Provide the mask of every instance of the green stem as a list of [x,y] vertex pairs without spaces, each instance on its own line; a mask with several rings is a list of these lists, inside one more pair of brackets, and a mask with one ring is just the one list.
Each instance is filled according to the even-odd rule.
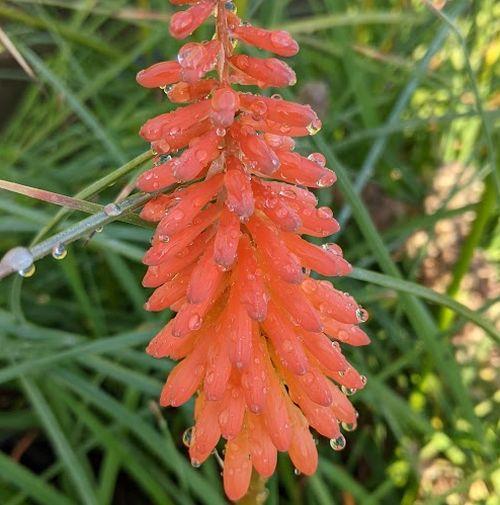
[[[153,152],[149,150],[133,159],[104,177],[84,188],[75,195],[75,198],[86,199],[96,194],[108,186],[112,185],[114,183],[119,179],[132,171],[139,166],[153,157]],[[67,213],[68,209],[61,209],[38,233],[32,241],[31,245],[37,244],[45,234],[46,234],[58,224]]]
[[[93,232],[114,221],[123,214],[131,212],[140,207],[145,203],[152,198],[152,194],[137,194],[118,204],[113,204],[113,209],[106,208],[101,212],[90,216],[83,220],[38,244],[33,246],[26,251],[31,257],[33,262],[50,254],[58,246],[64,246],[88,235]],[[17,270],[10,263],[0,262],[0,280]]]
[[238,501],[238,505],[263,505],[266,501],[268,496],[268,492],[266,486],[267,479],[254,472],[251,481],[250,485],[249,490],[245,497]]
[[[476,217],[471,230],[462,247],[457,261],[454,267],[452,280],[447,290],[447,294],[452,298],[456,298],[459,292],[461,283],[470,266],[475,251],[483,236],[483,233],[491,217],[495,213],[496,207],[496,190],[494,181],[491,175],[485,179],[485,185],[483,193],[477,207]],[[443,307],[439,316],[439,327],[443,330],[447,330],[453,322],[455,314],[452,310]]]

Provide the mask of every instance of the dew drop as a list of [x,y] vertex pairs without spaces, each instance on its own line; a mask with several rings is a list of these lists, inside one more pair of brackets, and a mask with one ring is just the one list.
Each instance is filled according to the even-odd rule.
[[202,319],[200,315],[196,313],[195,312],[190,318],[188,322],[188,328],[192,331],[198,330],[201,327],[202,323]]
[[272,99],[277,100],[281,100],[283,99],[281,95],[279,94],[273,94],[271,97]]
[[309,135],[313,136],[317,134],[321,129],[322,126],[321,121],[317,120],[316,120],[312,122],[306,127],[306,128],[309,134]]
[[336,451],[340,451],[344,449],[346,445],[346,440],[344,436],[343,435],[339,435],[339,437],[330,440],[330,445],[332,449]]
[[301,475],[301,471],[299,469],[295,468],[294,470],[294,474],[297,476],[300,476]]
[[97,233],[101,233],[103,230],[104,229],[103,226],[100,226],[96,228],[95,231]]
[[360,378],[363,385],[363,386],[367,384],[367,377],[363,375],[361,375]]
[[52,257],[57,260],[61,260],[65,258],[67,255],[67,250],[64,244],[57,244],[52,250]]
[[36,268],[34,264],[32,264],[26,268],[22,269],[18,271],[19,275],[25,278],[28,278],[33,276],[36,270]]
[[328,187],[332,185],[333,181],[332,177],[330,173],[327,173],[327,174],[323,176],[316,181],[316,185],[320,188]]
[[367,321],[369,317],[368,312],[364,309],[362,308],[358,308],[356,311],[356,316],[357,320],[361,323],[363,323]]
[[290,47],[293,43],[290,36],[288,32],[284,31],[273,31],[271,34],[271,41],[275,47]]
[[176,221],[180,221],[184,218],[185,214],[182,210],[178,209],[176,209],[172,211],[171,215],[175,222]]
[[226,129],[222,128],[217,128],[216,131],[216,135],[220,137],[224,137],[226,134]]
[[198,468],[202,465],[201,464],[199,461],[195,460],[191,460],[191,464],[194,468]]
[[349,388],[343,385],[341,387],[341,391],[347,396],[351,396],[355,394],[357,391],[357,389],[355,388]]
[[251,108],[252,112],[253,119],[257,121],[261,119],[267,112],[267,106],[265,102],[260,100],[252,104]]
[[328,207],[319,207],[316,212],[318,217],[321,219],[330,219],[333,217],[333,213],[331,209]]
[[342,251],[340,247],[336,244],[332,243],[327,243],[322,245],[322,248],[326,251],[336,256],[342,256]]
[[326,159],[324,155],[320,153],[313,153],[308,156],[308,158],[311,162],[312,161],[318,165],[324,167],[326,166]]
[[356,423],[350,423],[342,422],[341,425],[344,430],[348,432],[351,432],[355,430],[357,426]]
[[186,429],[183,434],[182,437],[183,444],[187,447],[191,447],[193,440],[194,431],[194,427],[189,427],[191,428]]

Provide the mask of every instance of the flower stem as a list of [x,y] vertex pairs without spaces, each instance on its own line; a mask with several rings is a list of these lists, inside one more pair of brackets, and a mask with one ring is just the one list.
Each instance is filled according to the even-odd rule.
[[[129,198],[118,204],[111,204],[112,207],[106,206],[103,211],[90,216],[74,225],[27,249],[25,249],[23,254],[30,255],[32,262],[47,256],[53,252],[55,248],[66,245],[86,236],[124,215],[142,206],[154,196],[150,194],[136,194]],[[1,279],[17,271],[15,264],[7,260],[10,256],[8,251],[0,263],[0,279]]]
[[267,500],[268,496],[268,491],[266,487],[267,479],[261,476],[256,472],[254,470],[252,477],[249,489],[247,495],[238,502],[238,505],[260,505],[264,504]]

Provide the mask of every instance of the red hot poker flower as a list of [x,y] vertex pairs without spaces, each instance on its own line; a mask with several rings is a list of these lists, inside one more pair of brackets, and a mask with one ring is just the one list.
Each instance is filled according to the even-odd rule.
[[317,199],[309,189],[331,186],[337,179],[319,152],[306,157],[294,152],[294,137],[312,135],[320,129],[321,122],[309,106],[233,90],[232,84],[254,85],[263,88],[295,84],[295,74],[289,66],[275,58],[262,59],[233,53],[236,40],[287,57],[297,54],[298,45],[287,32],[266,30],[241,23],[230,2],[219,0],[174,0],[173,4],[189,6],[171,18],[170,33],[178,39],[190,34],[212,15],[216,21],[216,35],[211,42],[184,44],[177,60],[158,63],[140,72],[136,78],[143,87],[163,87],[172,102],[186,105],[147,121],[140,131],[156,152],[155,165],[140,176],[137,185],[141,190],[158,194],[143,208],[142,218],[159,223],[144,261],[148,268],[143,285],[155,289],[145,306],[148,311],[174,310],[177,314],[154,338],[146,351],[156,358],[169,357],[180,362],[170,374],[161,395],[162,406],[180,406],[196,394],[194,428],[190,430],[189,452],[193,465],[198,466],[213,452],[222,437],[225,441],[224,488],[229,498],[236,501],[247,492],[253,467],[263,478],[273,475],[278,451],[287,451],[297,469],[308,476],[317,470],[317,452],[310,428],[331,439],[332,448],[339,450],[346,445],[341,430],[355,428],[357,415],[347,396],[365,385],[365,378],[357,373],[342,354],[339,342],[357,346],[369,344],[369,337],[358,327],[368,316],[349,294],[336,290],[331,282],[310,277],[311,270],[328,277],[348,275],[351,268],[335,243],[318,247],[300,236],[327,237],[340,229],[329,208],[317,206]]

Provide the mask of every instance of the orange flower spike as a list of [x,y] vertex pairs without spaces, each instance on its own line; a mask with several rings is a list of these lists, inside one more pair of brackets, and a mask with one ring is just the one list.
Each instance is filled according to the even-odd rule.
[[169,256],[168,260],[157,265],[149,267],[143,279],[143,287],[155,288],[160,286],[170,280],[187,267],[195,262],[205,250],[207,246],[207,242],[213,233],[210,230],[200,235],[188,246],[174,255]]
[[263,477],[268,478],[272,476],[276,468],[277,462],[277,450],[272,441],[266,429],[262,415],[247,414],[248,434],[250,445],[250,451],[253,465],[256,471]]
[[251,57],[246,55],[238,55],[230,58],[230,61],[236,68],[256,81],[258,86],[262,88],[273,87],[284,87],[296,84],[296,76],[294,71],[285,63],[280,60],[273,58],[264,59]]
[[239,108],[239,97],[237,93],[229,87],[224,87],[216,90],[212,95],[211,101],[212,105],[211,120],[213,125],[220,128],[227,128],[233,124],[235,114]]
[[319,119],[317,115],[309,105],[303,105],[283,100],[278,94],[271,98],[245,93],[240,93],[241,109],[251,114],[255,120],[264,119],[281,123],[285,126],[292,127],[302,127],[306,128],[310,125],[318,123]]
[[252,464],[250,456],[250,446],[247,433],[246,431],[242,431],[237,438],[229,441],[226,446],[225,463],[223,473],[224,488],[227,495],[231,500],[236,501],[242,498],[246,493],[249,487],[252,471]]
[[146,140],[151,142],[162,138],[168,135],[177,136],[197,123],[202,120],[208,118],[210,111],[210,101],[204,100],[199,102],[180,108],[173,112],[163,114],[147,121],[141,129],[140,134]]
[[229,158],[226,163],[225,186],[227,194],[226,204],[229,210],[235,214],[241,219],[246,220],[252,215],[254,211],[255,203],[251,184],[251,180],[248,174],[246,174],[241,163],[235,158]]
[[238,436],[242,430],[246,407],[243,393],[240,387],[230,383],[221,402],[220,412],[218,419],[222,434],[226,440],[231,440]]
[[248,44],[263,50],[269,51],[284,57],[290,57],[296,55],[299,50],[298,44],[287,31],[272,31],[245,25],[241,25],[234,28],[233,33],[238,39]]
[[175,199],[177,203],[169,208],[169,210],[160,221],[158,228],[158,233],[170,236],[184,229],[189,226],[200,212],[215,196],[222,186],[223,178],[221,174],[219,174],[208,180],[194,184],[188,188],[178,193]]
[[193,83],[179,82],[167,90],[167,96],[172,103],[188,103],[198,101],[210,94],[218,85],[218,81],[214,79],[207,79],[205,80],[197,81]]
[[238,267],[241,271],[240,275],[245,288],[241,294],[241,299],[246,308],[249,315],[253,320],[261,322],[266,319],[269,298],[267,289],[264,282],[263,273],[259,268],[255,254],[255,250],[251,245],[248,235],[244,235],[240,241],[239,258]]
[[144,307],[148,310],[177,312],[170,322],[153,338],[146,351],[153,357],[180,360],[169,375],[159,400],[163,406],[180,406],[195,396],[195,424],[183,434],[194,467],[201,465],[224,439],[226,444],[223,478],[225,492],[230,500],[239,500],[248,490],[253,467],[265,479],[275,472],[278,451],[287,451],[296,469],[310,476],[317,469],[318,455],[311,429],[331,439],[332,449],[341,450],[347,443],[341,431],[355,429],[358,416],[348,397],[367,383],[341,353],[340,343],[355,346],[367,345],[370,340],[359,325],[367,320],[367,313],[348,295],[336,289],[330,282],[311,279],[310,272],[332,277],[349,275],[351,267],[336,244],[314,245],[300,236],[328,237],[340,229],[329,207],[318,207],[317,197],[307,189],[331,186],[337,178],[319,152],[306,157],[295,152],[294,138],[316,134],[322,123],[311,107],[284,100],[277,94],[270,98],[234,90],[232,84],[255,85],[262,88],[294,85],[296,75],[288,65],[275,58],[262,59],[234,53],[233,39],[284,57],[296,55],[298,46],[289,33],[254,27],[240,21],[231,2],[220,0],[172,0],[172,4],[187,7],[171,17],[170,32],[176,38],[185,38],[214,14],[216,35],[208,42],[189,42],[180,48],[177,60],[155,64],[137,74],[137,82],[146,88],[162,87],[172,103],[187,104],[147,121],[139,132],[155,152],[154,165],[137,179],[139,190],[156,193],[140,213],[145,220],[158,223],[150,248],[142,260],[148,267],[142,285],[155,289]]
[[227,207],[222,211],[217,232],[214,243],[214,259],[215,263],[225,270],[230,269],[236,260],[238,245],[241,237],[240,222],[237,215],[229,210]]
[[308,423],[302,412],[289,401],[288,405],[288,409],[292,425],[292,438],[289,450],[290,457],[296,468],[302,473],[306,475],[311,475],[315,473],[318,463],[318,454],[315,442],[309,429]]
[[180,50],[178,54],[178,61],[181,67],[181,76],[182,80],[188,83],[196,83],[208,72],[214,69],[221,46],[219,41],[216,40],[202,44],[196,43],[189,43],[184,45]]
[[221,431],[217,422],[213,422],[214,417],[216,417],[220,406],[218,401],[208,401],[201,393],[196,401],[195,415],[196,423],[196,429],[191,428],[186,431],[183,438],[185,442],[189,447],[189,453],[193,466],[197,467],[203,463],[211,454],[215,448],[221,436]]
[[[219,331],[219,337],[209,351],[206,376],[204,382],[204,392],[209,404],[215,401],[222,399],[226,391],[232,370],[232,365],[229,356],[226,342],[223,334]],[[213,330],[217,334],[217,327]]]
[[232,136],[238,141],[241,151],[245,158],[245,164],[249,171],[271,175],[278,169],[280,162],[277,156],[263,139],[252,128],[248,127],[238,128],[234,126],[231,131]]
[[166,86],[180,81],[181,77],[181,65],[175,61],[168,61],[155,64],[146,69],[143,70],[138,73],[136,79],[139,84],[144,87],[149,88],[165,87]]
[[[202,0],[185,11],[179,12],[173,15],[170,24],[170,34],[175,38],[182,39],[192,34],[210,15],[215,7],[216,0]],[[184,2],[188,4],[193,2]]]

